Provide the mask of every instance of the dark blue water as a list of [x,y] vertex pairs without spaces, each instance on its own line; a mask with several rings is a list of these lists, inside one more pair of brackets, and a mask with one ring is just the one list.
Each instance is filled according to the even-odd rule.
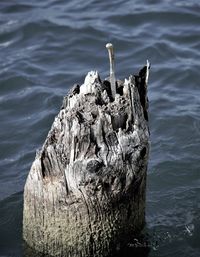
[[97,0],[77,0],[71,1],[57,0],[48,0],[44,1],[36,0],[0,0],[0,7],[0,192],[0,257],[22,257],[21,243],[23,187],[37,148],[41,146],[53,121],[54,117],[58,112],[63,97],[74,83],[82,83],[86,73],[92,69],[97,69],[103,78],[108,75],[108,58],[105,44],[110,41],[115,45],[117,77],[121,79],[138,70],[149,59],[152,64],[149,86],[151,145],[151,153],[148,172],[148,181],[146,218],[147,222],[146,232],[149,236],[150,257],[200,257],[200,101],[200,0],[165,0],[161,1],[155,0],[126,1],[118,0],[103,1]]

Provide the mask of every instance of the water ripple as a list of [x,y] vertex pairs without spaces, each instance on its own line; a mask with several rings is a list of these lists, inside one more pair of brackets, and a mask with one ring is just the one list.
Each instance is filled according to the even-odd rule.
[[[9,237],[15,242],[14,235],[10,232],[17,221],[15,229],[20,229],[19,220],[15,217],[16,211],[12,209],[18,207],[22,198],[22,194],[16,197],[6,198],[16,192],[22,190],[37,148],[41,147],[54,118],[60,107],[63,97],[74,83],[82,84],[85,74],[90,70],[95,69],[99,71],[102,78],[107,77],[109,72],[107,52],[104,45],[109,41],[114,42],[116,53],[116,76],[121,79],[137,72],[148,58],[152,63],[150,76],[149,91],[150,108],[151,152],[148,175],[147,212],[147,223],[149,234],[155,230],[158,235],[176,233],[176,229],[184,231],[185,227],[193,224],[195,233],[188,240],[188,235],[181,236],[170,242],[164,241],[160,247],[148,256],[190,256],[183,253],[190,251],[192,257],[198,248],[195,243],[198,238],[198,224],[196,214],[199,209],[199,153],[200,149],[199,74],[200,43],[199,39],[200,5],[198,0],[185,1],[169,0],[160,1],[156,0],[125,1],[121,0],[109,1],[91,0],[87,1],[79,0],[72,1],[54,0],[8,1],[2,0],[0,4],[1,13],[0,20],[0,118],[1,122],[0,137],[1,141],[0,152],[0,199],[4,199],[0,206],[0,229],[7,232],[7,242],[10,242]],[[5,256],[9,256],[9,246],[4,239],[5,247],[0,250]],[[13,246],[16,253],[19,246]],[[188,220],[187,213],[192,214]]]

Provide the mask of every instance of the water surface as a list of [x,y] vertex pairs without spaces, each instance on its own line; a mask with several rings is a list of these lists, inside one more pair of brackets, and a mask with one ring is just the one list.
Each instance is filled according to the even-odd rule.
[[48,0],[44,1],[34,0],[27,1],[23,0],[1,0],[0,5],[0,141],[0,257],[22,257],[21,239],[23,187],[36,151],[41,146],[60,107],[63,97],[74,83],[82,83],[86,73],[92,69],[98,70],[102,78],[107,76],[109,70],[107,52],[104,45],[110,41],[114,43],[116,54],[116,67],[117,77],[121,79],[138,71],[148,58],[152,62],[149,86],[151,145],[151,153],[148,172],[147,209],[146,214],[150,250],[149,257],[198,257],[200,252],[200,187],[199,164],[200,140],[200,92],[199,88],[200,32],[200,5],[199,0],[184,1],[170,0],[159,1],[155,0],[126,1],[118,0],[105,1],[93,0],[86,1],[80,0],[69,1],[59,0]]

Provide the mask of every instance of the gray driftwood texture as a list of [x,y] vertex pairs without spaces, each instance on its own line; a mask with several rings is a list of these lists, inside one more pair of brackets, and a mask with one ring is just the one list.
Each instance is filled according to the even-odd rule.
[[147,106],[147,66],[145,66],[137,76],[132,76],[124,82],[117,82],[115,99],[111,97],[110,81],[102,82],[97,72],[89,72],[82,86],[75,85],[64,99],[62,108],[56,118],[41,150],[37,153],[26,182],[24,193],[23,231],[23,237],[29,246],[37,251],[53,256],[67,257],[72,256],[82,257],[91,256],[97,257],[111,255],[115,250],[123,246],[143,228],[145,220],[145,196],[147,163],[149,150],[149,136]]

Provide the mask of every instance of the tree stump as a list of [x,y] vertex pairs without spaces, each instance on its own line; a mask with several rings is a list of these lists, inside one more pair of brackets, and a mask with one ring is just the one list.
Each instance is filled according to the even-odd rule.
[[64,99],[60,112],[56,117],[41,150],[37,152],[26,182],[24,191],[23,238],[30,247],[37,251],[50,256],[68,257],[72,256],[82,257],[91,256],[96,257],[112,255],[118,249],[124,246],[127,242],[141,231],[145,222],[145,202],[146,176],[149,146],[147,86],[148,73],[149,65],[140,70],[139,75],[131,76],[124,82],[116,81],[116,94],[114,100],[111,94],[110,82],[106,80],[102,82],[97,72],[89,72],[82,86],[75,85]]

